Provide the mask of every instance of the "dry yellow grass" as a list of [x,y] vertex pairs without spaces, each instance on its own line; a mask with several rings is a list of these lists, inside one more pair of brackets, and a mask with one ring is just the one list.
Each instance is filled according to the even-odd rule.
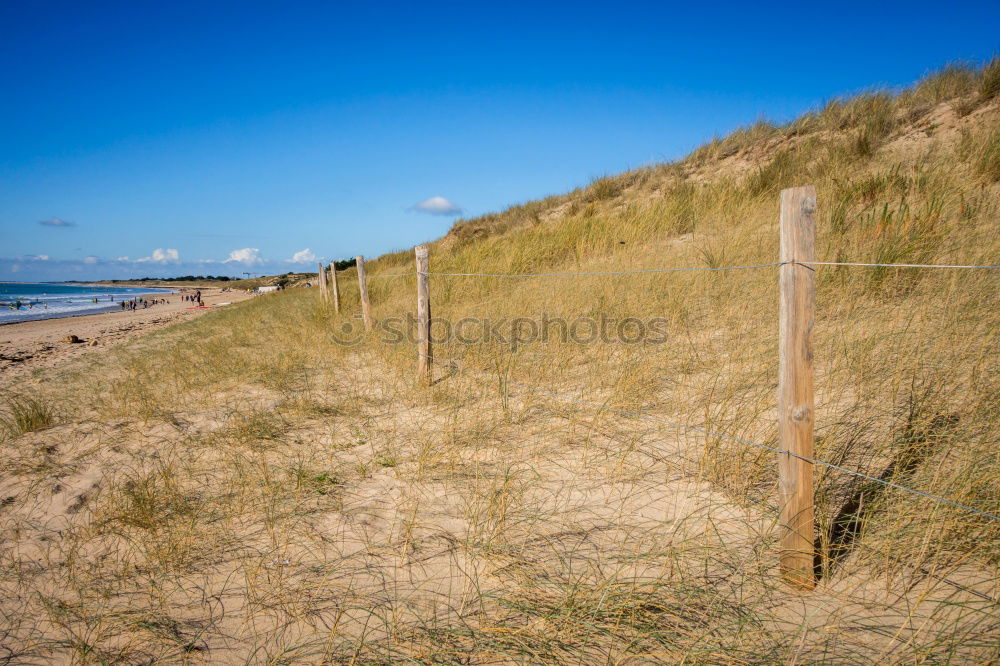
[[[354,347],[336,345],[332,334],[358,322],[352,268],[341,279],[346,312],[337,317],[308,289],[266,296],[151,334],[133,346],[28,377],[4,388],[45,419],[9,415],[0,499],[0,657],[15,661],[356,662],[723,662],[956,663],[1000,660],[1000,524],[978,515],[827,469],[816,470],[820,586],[806,595],[783,587],[776,576],[773,452],[666,425],[664,419],[774,446],[777,272],[761,270],[535,278],[432,276],[433,314],[442,318],[663,317],[669,336],[663,344],[440,343],[434,386],[415,386],[413,345],[384,343],[378,330]],[[462,224],[431,247],[431,270],[440,273],[603,271],[773,263],[777,255],[777,191],[810,181],[819,192],[818,253],[821,260],[993,264],[999,255],[996,62],[981,70],[952,68],[899,95],[875,94],[835,103],[782,128],[762,123],[706,146],[681,162],[608,178],[575,192]],[[820,267],[817,299],[817,457],[994,513],[999,509],[998,272]],[[414,276],[411,251],[369,262],[373,315],[381,323],[414,310]],[[632,418],[614,409],[653,415],[661,421]]]

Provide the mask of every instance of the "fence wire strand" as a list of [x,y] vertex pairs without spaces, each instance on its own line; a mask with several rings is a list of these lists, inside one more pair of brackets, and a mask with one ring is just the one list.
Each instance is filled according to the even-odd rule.
[[642,269],[615,271],[589,271],[533,273],[479,273],[475,272],[459,273],[433,271],[398,274],[387,274],[370,277],[398,277],[415,274],[444,277],[499,277],[503,278],[552,277],[566,277],[596,275],[626,275],[680,272],[717,272],[737,270],[748,270],[783,266],[787,264],[796,264],[804,266],[865,267],[947,269],[976,269],[991,270],[1000,269],[1000,265],[918,264],[802,261],[785,261],[760,264],[723,266],[719,267],[700,266],[671,267],[651,269]]
[[807,266],[836,266],[859,267],[881,267],[904,268],[935,268],[958,269],[1000,269],[1000,265],[968,265],[946,264],[897,264],[875,263],[845,262],[827,262],[805,261],[796,261],[795,263]]
[[[697,426],[675,422],[655,416],[624,410],[599,403],[567,397],[551,391],[519,382],[508,380],[508,384],[548,396],[561,401],[593,407],[621,415],[659,423],[685,430],[753,446],[840,471],[878,484],[959,508],[978,515],[1000,522],[1000,516],[945,498],[876,477],[829,462],[800,455],[788,450],[751,440],[713,431]],[[457,360],[451,359],[447,361],[458,368],[471,370],[475,374],[489,376],[488,373],[465,367]]]
[[648,274],[693,271],[706,271],[710,272],[719,271],[755,269],[779,266],[787,262],[775,262],[766,264],[748,265],[740,265],[717,267],[671,267],[655,269],[642,269],[618,271],[592,271],[570,272],[534,273],[459,273],[427,272],[426,275],[456,277],[565,277],[587,275],[615,275]]
[[[417,274],[413,272],[406,272],[408,273],[384,274],[370,274],[366,275],[366,279],[370,280],[371,279],[387,277],[409,277]],[[340,280],[348,280],[357,279],[358,275],[348,275],[338,274],[337,279]]]

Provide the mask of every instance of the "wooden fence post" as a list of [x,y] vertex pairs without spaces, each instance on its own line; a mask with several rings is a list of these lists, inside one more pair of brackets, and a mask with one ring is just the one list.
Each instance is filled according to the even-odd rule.
[[335,311],[338,315],[340,311],[340,298],[339,287],[336,272],[336,262],[331,262],[329,266],[330,283]]
[[815,584],[814,561],[814,528],[813,463],[795,456],[812,458],[814,447],[814,410],[812,333],[815,309],[815,280],[813,267],[799,262],[814,262],[816,193],[814,187],[810,185],[781,190],[780,203],[780,265],[778,421],[780,447],[784,452],[778,454],[780,523],[780,568],[785,581],[797,587],[811,590]]
[[372,323],[370,311],[370,305],[365,272],[363,256],[356,256],[356,262],[361,304],[363,322],[366,330],[369,331],[372,329]]
[[429,293],[429,271],[428,248],[422,245],[415,248],[415,257],[417,277],[417,346],[418,356],[417,377],[418,383],[430,383],[432,378],[432,362],[430,332],[430,321],[431,317]]
[[320,298],[324,304],[327,300],[327,291],[326,276],[322,262],[318,262],[318,283]]

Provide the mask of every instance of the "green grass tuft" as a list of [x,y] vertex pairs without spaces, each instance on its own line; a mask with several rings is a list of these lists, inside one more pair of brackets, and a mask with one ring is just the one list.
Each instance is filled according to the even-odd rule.
[[0,413],[0,439],[13,439],[27,433],[41,430],[52,426],[55,421],[54,413],[46,402],[36,397],[29,395],[11,395],[7,399],[4,411]]

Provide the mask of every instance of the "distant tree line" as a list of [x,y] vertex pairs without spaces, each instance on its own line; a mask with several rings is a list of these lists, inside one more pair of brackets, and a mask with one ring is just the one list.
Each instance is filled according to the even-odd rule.
[[352,258],[352,259],[333,262],[336,270],[341,271],[356,265],[356,259]]
[[218,281],[227,282],[237,278],[232,278],[228,276],[214,276],[210,275],[204,276],[194,276],[188,275],[186,276],[182,276],[170,278],[143,278],[139,281],[154,281],[158,280],[163,281]]
[[124,282],[138,282],[155,281],[159,282],[182,281],[217,281],[226,282],[237,279],[227,276],[198,276],[189,275],[185,276],[159,278],[147,277],[124,280],[109,280],[113,283]]

